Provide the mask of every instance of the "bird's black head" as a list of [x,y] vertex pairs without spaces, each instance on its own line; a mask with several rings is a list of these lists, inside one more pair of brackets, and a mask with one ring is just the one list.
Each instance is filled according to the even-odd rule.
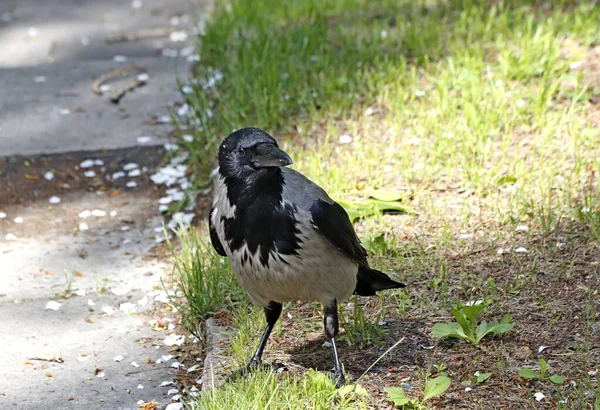
[[292,160],[285,152],[278,148],[276,140],[264,131],[257,128],[244,128],[234,132],[224,139],[219,148],[218,159],[221,174],[226,177],[246,178],[257,172],[267,172],[274,169],[292,164]]

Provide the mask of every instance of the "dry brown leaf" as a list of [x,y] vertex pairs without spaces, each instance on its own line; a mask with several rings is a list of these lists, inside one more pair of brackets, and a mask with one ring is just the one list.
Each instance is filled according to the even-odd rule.
[[53,272],[46,269],[42,269],[42,272],[47,275],[53,275]]
[[51,373],[47,372],[45,374],[46,377],[53,377]]
[[39,176],[35,174],[25,174],[24,177],[27,180],[39,180]]
[[153,401],[152,402],[144,403],[140,404],[139,410],[155,410],[158,403]]
[[68,401],[73,401],[74,399],[73,395],[72,397],[71,395],[68,399]]
[[84,276],[84,274],[82,272],[78,271],[74,271],[74,274],[77,276]]
[[26,365],[33,365],[33,363],[31,361],[27,360],[25,360],[24,363]]

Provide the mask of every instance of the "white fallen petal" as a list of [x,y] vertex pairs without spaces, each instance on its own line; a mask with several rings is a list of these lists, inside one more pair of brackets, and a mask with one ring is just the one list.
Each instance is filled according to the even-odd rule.
[[125,172],[119,171],[112,174],[112,179],[115,180],[119,179],[120,178],[125,176],[126,175]]
[[551,346],[547,346],[541,345],[538,349],[538,353],[542,353],[545,350]]
[[107,215],[106,211],[96,209],[96,210],[91,211],[91,215],[98,217],[103,217]]
[[588,375],[590,376],[594,376],[596,375],[598,371],[596,370],[592,370],[594,371],[588,371]]
[[496,253],[499,255],[501,255],[505,253],[504,249],[503,248],[499,248]]
[[169,37],[170,41],[175,42],[182,42],[186,40],[188,36],[187,32],[183,31],[172,31]]
[[127,57],[122,55],[115,55],[113,58],[114,61],[117,62],[125,62],[127,59]]
[[75,292],[75,294],[78,296],[86,296],[86,291],[84,289],[80,289]]
[[131,364],[132,366],[137,368],[141,366],[135,362],[131,362]]
[[468,239],[472,238],[473,235],[471,234],[461,234],[459,237],[459,239]]
[[544,394],[540,392],[536,392],[535,394],[534,392],[534,397],[536,401],[540,401],[544,399],[545,397],[545,395]]
[[169,208],[169,206],[167,205],[160,205],[158,209],[160,213],[161,212],[164,212],[168,210]]
[[109,215],[110,215],[111,218],[113,218],[117,216],[117,212],[114,210],[112,211],[111,211]]
[[187,371],[188,373],[198,370],[200,366],[201,365],[198,364],[194,365],[188,368]]
[[324,348],[328,348],[331,347],[331,343],[327,341],[323,342],[321,346]]
[[161,387],[172,385],[176,384],[172,381],[163,381],[160,386]]
[[174,58],[178,57],[179,53],[177,49],[165,48],[162,51],[162,56],[167,57]]
[[106,372],[98,372],[100,373],[96,374],[96,377],[103,378],[104,378],[106,374],[104,373]]
[[94,160],[92,159],[86,159],[80,163],[80,168],[89,168],[93,166],[94,164]]
[[179,147],[177,144],[171,143],[166,143],[165,142],[164,147],[167,151],[174,151],[180,148]]
[[119,310],[127,314],[135,313],[136,305],[132,303],[128,302],[124,303],[121,303],[119,307]]
[[114,294],[119,296],[127,294],[130,290],[130,288],[126,287],[114,287],[116,288],[111,288],[111,292]]
[[83,222],[82,221],[79,225],[79,230],[81,231],[85,231],[89,229],[89,227],[87,223]]
[[142,82],[147,82],[149,79],[149,75],[146,73],[141,73],[136,76],[137,81]]
[[185,335],[170,334],[164,339],[163,343],[167,346],[172,346],[174,345],[181,346],[185,340]]
[[173,198],[171,196],[167,196],[159,199],[158,202],[160,204],[168,204],[172,202],[173,202]]
[[[182,395],[181,394],[178,394],[174,395],[171,399],[171,400],[176,401],[180,400],[182,397]],[[176,404],[178,403],[174,403],[172,404]]]
[[115,356],[113,360],[116,362],[120,362],[125,358],[121,355],[117,355],[119,356]]
[[21,217],[16,217],[15,219],[14,217],[14,222],[18,224],[22,224],[24,221],[25,220]]
[[88,306],[95,306],[95,302],[92,301],[94,300],[88,299]]
[[471,389],[473,388],[467,387],[463,390],[466,392],[469,392],[473,390]]
[[111,90],[111,86],[108,84],[102,84],[100,87],[100,91],[104,93],[107,92],[109,92]]
[[465,306],[477,306],[482,304],[483,302],[483,300],[478,300],[474,301],[470,301],[465,303]]
[[514,230],[517,232],[527,232],[529,231],[529,227],[524,225],[520,225]]
[[57,204],[61,202],[61,199],[57,196],[53,196],[49,198],[49,203],[53,204]]
[[169,389],[167,393],[167,395],[173,395],[179,393],[178,389]]
[[133,0],[131,4],[131,7],[135,9],[140,9],[143,5],[143,1],[141,0]]
[[140,167],[139,166],[137,163],[135,163],[131,162],[133,163],[128,163],[123,166],[123,170],[125,171],[129,171]]
[[104,161],[99,159],[95,159],[94,161],[94,165],[97,166],[102,166],[104,165]]
[[46,82],[46,77],[44,76],[36,76],[35,78],[34,76],[34,81],[38,83],[41,83]]
[[15,234],[10,233],[6,234],[5,239],[5,240],[10,241],[15,241],[19,239],[14,235]]
[[114,312],[114,308],[110,307],[112,306],[104,305],[102,308],[102,312],[103,312],[108,315],[112,315]]
[[143,144],[150,142],[152,139],[152,137],[150,136],[142,136],[137,138],[137,142]]
[[84,172],[84,176],[88,178],[92,178],[96,176],[96,172],[92,170],[91,170]]
[[175,356],[171,355],[164,355],[161,357],[162,361],[166,361],[165,362],[170,360]]
[[5,212],[1,212],[0,210],[0,219],[3,219],[7,217],[7,214]]
[[192,87],[188,85],[186,85],[182,87],[181,91],[185,94],[190,94],[194,91]]
[[137,182],[133,181],[129,181],[126,183],[126,187],[130,188],[134,188],[138,186]]
[[513,250],[517,253],[528,253],[528,250],[527,249],[523,247],[520,247]]
[[171,364],[171,368],[172,367],[176,369],[178,369],[183,366],[183,364],[178,362],[174,362]]
[[49,171],[44,174],[44,178],[49,181],[54,179],[54,173],[50,171]]
[[55,301],[48,301],[45,307],[46,310],[52,310],[56,311],[59,310],[62,304]]
[[137,302],[138,304],[138,305],[142,306],[146,306],[148,303],[148,298],[149,297],[145,296]]
[[70,114],[70,110],[66,108],[63,108],[59,110],[59,114],[63,115],[67,115]]
[[133,169],[135,170],[131,170],[128,174],[128,177],[137,177],[141,175],[141,170],[139,169]]
[[137,388],[140,389],[144,389],[144,386],[142,384],[138,384]]
[[[183,404],[181,403],[172,403],[166,406],[165,410],[182,410],[183,408]],[[174,397],[173,398],[174,400]]]

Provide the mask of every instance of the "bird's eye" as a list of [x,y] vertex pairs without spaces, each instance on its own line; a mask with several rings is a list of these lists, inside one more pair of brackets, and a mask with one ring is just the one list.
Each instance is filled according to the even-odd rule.
[[243,157],[245,154],[245,152],[243,148],[239,148],[238,151],[237,149],[239,157]]

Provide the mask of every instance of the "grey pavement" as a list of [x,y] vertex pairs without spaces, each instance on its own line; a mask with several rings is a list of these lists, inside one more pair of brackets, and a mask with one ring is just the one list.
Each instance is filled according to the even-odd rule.
[[[187,0],[24,0],[0,1],[0,155],[52,153],[70,151],[126,147],[136,145],[137,136],[153,136],[156,143],[164,142],[170,124],[149,125],[152,119],[167,115],[167,104],[181,100],[176,81],[178,77],[187,79],[191,60],[195,55],[192,32],[203,18],[200,13],[208,8],[198,0],[191,0],[191,10]],[[147,85],[127,94],[119,105],[111,104],[105,96],[98,96],[92,92],[92,82],[100,76],[114,70],[133,64],[143,67],[149,75]],[[107,44],[105,39],[123,34],[137,33],[141,30],[165,30],[174,34],[165,37]],[[114,61],[122,57],[126,61]]]
[[[157,402],[156,409],[173,408],[178,370],[174,364],[182,352],[177,343],[176,317],[170,308],[161,280],[172,278],[172,265],[167,254],[156,247],[164,217],[159,215],[157,202],[162,193],[147,179],[160,160],[156,154],[145,163],[134,147],[141,144],[137,137],[149,136],[145,150],[166,143],[173,126],[156,120],[168,114],[167,107],[182,100],[175,80],[187,77],[194,54],[194,12],[206,12],[208,5],[185,0],[7,0],[0,2],[0,315],[0,336],[0,409],[139,409],[140,403]],[[132,64],[142,66],[149,75],[148,84],[127,93],[117,106],[92,92],[92,82],[105,73]],[[107,44],[105,38],[149,29],[176,33],[171,36]],[[131,161],[139,163],[139,171],[113,181],[112,173]],[[82,169],[79,161],[103,157],[106,164]],[[18,169],[14,165],[29,163],[28,158],[41,158],[35,167]],[[49,170],[55,177],[50,181],[42,176]],[[48,202],[53,195],[61,198],[59,203]],[[84,174],[93,170],[95,177]]]

